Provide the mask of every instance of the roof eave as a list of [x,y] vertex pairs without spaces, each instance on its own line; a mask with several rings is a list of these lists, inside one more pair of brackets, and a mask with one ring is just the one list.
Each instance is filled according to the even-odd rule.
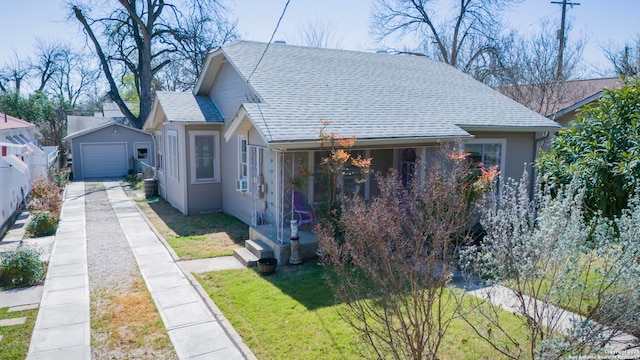
[[[473,135],[468,134],[464,135],[439,136],[429,137],[409,137],[387,138],[357,139],[352,147],[356,148],[390,148],[401,147],[433,145],[440,143],[473,138]],[[321,149],[322,145],[318,139],[309,139],[305,140],[279,141],[268,142],[269,149],[285,151],[294,150],[314,150]]]
[[519,132],[523,133],[530,132],[551,132],[560,130],[562,127],[558,124],[553,125],[527,126],[517,126],[495,125],[457,125],[466,131],[491,132]]

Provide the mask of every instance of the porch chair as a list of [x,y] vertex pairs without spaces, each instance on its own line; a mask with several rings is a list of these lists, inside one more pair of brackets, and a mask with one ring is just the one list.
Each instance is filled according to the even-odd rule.
[[308,204],[303,194],[297,191],[293,193],[293,200],[294,210],[299,220],[298,224],[300,227],[305,224],[315,224],[315,213],[313,207]]

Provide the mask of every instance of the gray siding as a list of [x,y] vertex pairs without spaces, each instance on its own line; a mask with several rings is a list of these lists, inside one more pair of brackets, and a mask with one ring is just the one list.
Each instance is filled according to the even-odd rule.
[[235,69],[226,61],[221,66],[213,85],[209,91],[209,95],[223,115],[226,125],[231,120],[238,110],[241,104],[247,102],[253,102],[248,99],[250,91],[248,86],[237,73]]
[[[216,212],[221,211],[223,207],[222,186],[221,182],[215,183],[193,183],[191,168],[192,165],[191,160],[192,156],[191,151],[190,137],[189,132],[194,131],[216,131],[220,132],[219,139],[221,141],[220,154],[217,154],[219,162],[223,160],[222,142],[224,142],[221,126],[212,124],[208,125],[197,125],[187,126],[187,131],[184,137],[185,141],[185,148],[189,155],[187,156],[186,167],[187,195],[187,205],[188,203],[187,215]],[[223,175],[220,173],[220,179],[223,180]],[[222,170],[222,162],[220,168]]]
[[223,140],[221,146],[224,156],[221,165],[222,179],[222,192],[224,208],[224,212],[234,216],[249,225],[251,221],[251,198],[250,196],[236,190],[236,182],[239,173],[238,166],[238,137],[234,136],[227,142]]
[[513,179],[521,179],[525,166],[530,175],[531,173],[532,164],[535,159],[535,133],[477,133],[472,134],[478,139],[488,138],[497,139],[506,139],[506,149],[504,149],[505,163],[505,169],[502,170],[502,175],[504,179],[512,178]]
[[[149,143],[149,148],[148,161],[153,167],[155,158],[155,151],[153,139],[150,134],[143,133],[129,128],[117,125],[112,125],[71,139],[71,150],[73,162],[72,166],[74,179],[82,179],[83,172],[81,154],[81,144],[85,143],[126,143],[127,153],[127,158],[136,157],[135,143]],[[118,131],[116,134],[112,131],[117,127]]]

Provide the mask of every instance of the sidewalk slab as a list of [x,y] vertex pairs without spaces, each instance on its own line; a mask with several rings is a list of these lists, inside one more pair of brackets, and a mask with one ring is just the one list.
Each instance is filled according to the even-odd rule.
[[27,359],[91,359],[90,332],[89,298],[84,201],[84,182],[71,182],[67,186],[61,212],[61,220],[56,234],[39,310],[31,340]]
[[7,311],[8,312],[17,312],[30,310],[37,309],[39,308],[39,304],[35,304],[23,305],[10,307]]
[[105,189],[123,231],[131,247],[143,277],[160,315],[164,323],[179,359],[244,359],[245,357],[215,317],[209,308],[174,261],[169,252],[148,225],[133,202],[116,182],[105,182]]
[[184,272],[199,273],[214,271],[226,270],[233,269],[240,269],[245,267],[234,257],[232,256],[227,256],[221,257],[207,259],[189,260],[176,262]]
[[0,308],[10,307],[15,306],[35,304],[39,304],[42,297],[44,287],[43,285],[21,288],[0,291]]
[[25,323],[27,318],[25,317],[18,317],[20,318],[2,319],[0,321],[0,327],[4,327],[17,325],[21,325]]

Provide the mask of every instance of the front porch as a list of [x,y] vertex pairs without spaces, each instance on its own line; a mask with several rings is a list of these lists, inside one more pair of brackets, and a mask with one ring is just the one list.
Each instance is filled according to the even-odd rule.
[[[273,251],[273,255],[278,261],[278,265],[281,266],[289,263],[290,253],[290,244],[291,232],[290,228],[283,229],[283,241],[278,244],[277,237],[273,235],[274,229],[268,225],[261,225],[254,227],[250,227],[249,234],[249,238],[254,241],[260,241]],[[301,259],[308,259],[316,256],[318,245],[316,234],[308,230],[299,230],[299,251]]]

